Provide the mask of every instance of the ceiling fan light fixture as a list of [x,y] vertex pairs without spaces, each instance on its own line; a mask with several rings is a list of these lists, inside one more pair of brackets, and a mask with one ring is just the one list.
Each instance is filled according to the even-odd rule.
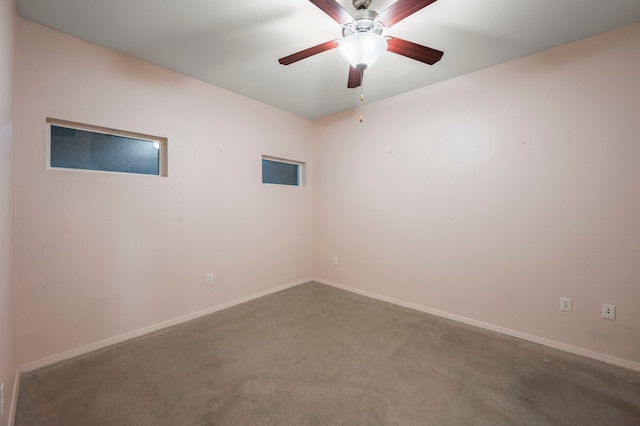
[[339,50],[352,66],[362,71],[375,63],[387,50],[387,40],[379,34],[370,32],[357,32],[345,37],[339,44]]

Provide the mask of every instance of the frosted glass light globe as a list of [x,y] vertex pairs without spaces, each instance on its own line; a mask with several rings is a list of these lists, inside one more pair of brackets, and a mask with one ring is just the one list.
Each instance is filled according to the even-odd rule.
[[343,56],[347,59],[352,66],[362,71],[375,63],[384,53],[387,49],[387,40],[379,34],[367,32],[358,32],[349,35],[342,40],[339,45],[339,50]]

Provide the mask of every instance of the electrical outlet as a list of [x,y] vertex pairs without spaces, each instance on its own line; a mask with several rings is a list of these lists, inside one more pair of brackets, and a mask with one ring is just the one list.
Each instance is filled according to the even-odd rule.
[[564,297],[560,297],[560,310],[563,311],[568,312],[572,312],[572,303],[571,298]]
[[339,259],[337,256],[333,258],[333,264],[337,266],[338,264],[339,266]]
[[213,284],[213,273],[207,273],[206,276],[206,284],[209,285]]
[[615,313],[616,307],[613,305],[606,304],[602,304],[602,309],[601,316],[603,319],[614,320],[615,320]]

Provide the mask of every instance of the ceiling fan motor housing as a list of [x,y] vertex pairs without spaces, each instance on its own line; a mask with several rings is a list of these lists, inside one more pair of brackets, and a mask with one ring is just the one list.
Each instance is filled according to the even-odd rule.
[[368,32],[376,34],[381,34],[384,28],[381,23],[377,20],[378,14],[372,10],[366,9],[361,9],[352,14],[354,21],[343,26],[342,34],[345,37],[358,32]]

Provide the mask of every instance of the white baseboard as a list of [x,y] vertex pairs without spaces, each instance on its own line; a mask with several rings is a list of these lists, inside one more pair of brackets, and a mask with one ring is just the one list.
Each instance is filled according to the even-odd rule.
[[[475,326],[561,350],[637,371],[640,371],[640,363],[616,357],[522,332],[431,308],[351,287],[315,277],[300,280],[263,291],[179,317],[126,333],[24,364],[19,367],[19,372],[28,372],[122,342],[225,309],[252,300],[309,282],[313,281],[379,300]],[[11,426],[17,403],[19,380],[19,373],[16,378],[16,386],[13,394],[10,421]]]
[[149,326],[112,337],[34,361],[26,363],[20,366],[20,372],[28,372],[88,353],[147,334],[175,325],[213,313],[230,307],[293,287],[306,283],[312,280],[310,277],[297,281],[272,288],[234,300],[217,305]]
[[567,352],[583,356],[636,371],[640,371],[640,363],[608,355],[541,337],[496,325],[454,314],[419,305],[355,288],[314,277],[313,281],[372,298],[419,311],[453,320],[478,327],[547,346]]

